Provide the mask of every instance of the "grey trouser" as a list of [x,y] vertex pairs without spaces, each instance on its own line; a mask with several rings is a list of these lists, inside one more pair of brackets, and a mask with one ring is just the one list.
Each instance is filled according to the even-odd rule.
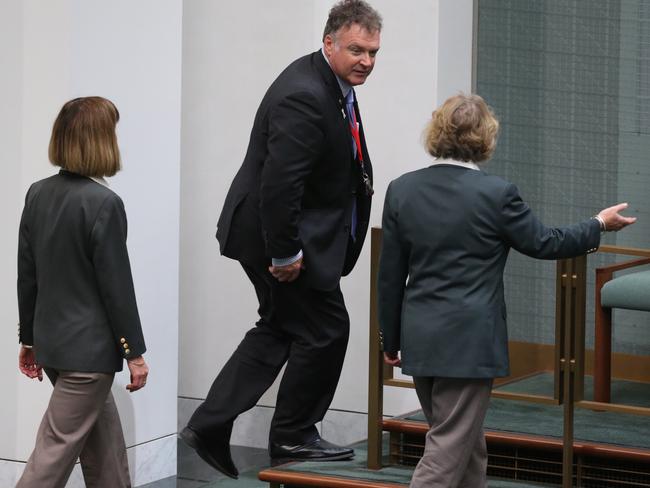
[[492,379],[481,379],[414,377],[417,394],[430,427],[426,437],[424,453],[414,472],[410,488],[487,488],[486,472],[487,456],[483,424],[489,401],[492,383]]
[[88,488],[131,488],[125,444],[119,415],[110,390],[115,374],[59,371],[47,369],[47,373],[55,387],[39,428],[34,449],[16,488],[64,488],[78,458],[79,457],[85,482]]

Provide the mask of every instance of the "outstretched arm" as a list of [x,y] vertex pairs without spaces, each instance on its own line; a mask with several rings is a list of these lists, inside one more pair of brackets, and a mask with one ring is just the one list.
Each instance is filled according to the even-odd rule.
[[544,259],[558,259],[571,257],[594,251],[598,248],[600,241],[600,230],[619,230],[635,222],[635,218],[623,217],[619,212],[626,208],[628,204],[619,204],[602,210],[597,216],[572,225],[561,227],[547,227],[536,217],[526,203],[522,200],[515,185],[509,183],[502,196],[502,221],[503,237],[505,241],[518,251],[535,258]]

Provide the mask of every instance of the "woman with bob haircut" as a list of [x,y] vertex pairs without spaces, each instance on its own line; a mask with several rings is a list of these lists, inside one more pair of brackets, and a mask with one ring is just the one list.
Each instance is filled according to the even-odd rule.
[[99,96],[73,99],[65,104],[55,120],[49,147],[49,157],[52,164],[61,168],[58,174],[32,184],[27,193],[19,230],[18,269],[19,339],[19,369],[27,377],[41,381],[43,368],[54,386],[50,401],[38,431],[35,446],[17,488],[59,488],[65,486],[76,461],[79,457],[87,487],[119,488],[131,486],[125,443],[118,412],[110,390],[116,372],[121,371],[126,359],[132,381],[126,387],[131,393],[145,386],[149,368],[142,357],[145,347],[135,296],[126,244],[127,222],[122,199],[108,187],[104,177],[114,175],[120,168],[120,157],[115,130],[120,115],[112,102]]
[[413,376],[417,393],[429,426],[423,456],[415,469],[411,484],[415,488],[486,487],[487,454],[483,429],[493,378],[509,375],[503,271],[510,248],[535,258],[546,259],[567,258],[595,251],[599,247],[601,231],[618,231],[636,220],[619,214],[628,204],[621,204],[601,210],[595,217],[567,227],[545,227],[521,198],[515,185],[483,171],[478,165],[489,159],[495,150],[499,123],[481,96],[459,94],[450,98],[434,112],[425,133],[425,148],[435,159],[431,166],[405,174],[390,183],[386,194],[383,215],[383,241],[378,280],[379,322],[382,331],[385,363],[401,367],[404,373]]

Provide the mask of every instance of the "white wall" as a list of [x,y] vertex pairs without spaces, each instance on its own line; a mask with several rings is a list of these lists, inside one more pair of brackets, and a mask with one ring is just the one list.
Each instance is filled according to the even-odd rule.
[[[0,239],[0,324],[2,324],[2,339],[0,343],[0,389],[3,393],[3,400],[0,404],[0,458],[16,459],[15,447],[19,433],[25,430],[18,417],[18,411],[30,406],[28,402],[18,402],[16,396],[27,397],[29,393],[23,390],[16,374],[17,358],[17,350],[16,274],[17,224],[21,203],[21,148],[22,118],[20,98],[22,79],[22,26],[20,20],[22,16],[22,5],[18,2],[6,2],[2,6],[3,13],[0,17],[0,64],[3,68],[0,78],[0,98],[4,113],[0,119],[0,162],[2,170],[0,181],[0,226],[3,230]],[[0,474],[0,486],[14,486],[10,483],[3,483],[4,479],[13,480],[16,469],[11,463],[4,463],[8,466],[6,475]]]
[[[219,256],[215,227],[227,189],[244,156],[255,111],[270,82],[292,60],[318,48],[331,0],[287,0],[268,2],[262,0],[234,3],[195,0],[184,3],[180,292],[180,395],[189,398],[204,398],[213,378],[256,319],[256,303],[253,290],[237,263]],[[389,181],[404,172],[428,164],[429,159],[420,146],[420,134],[437,102],[461,89],[469,92],[471,77],[472,0],[410,0],[406,2],[370,0],[384,17],[382,44],[374,73],[357,92],[375,172],[375,195],[371,224],[379,226],[384,193]],[[346,362],[332,409],[367,412],[367,372],[369,293],[369,238],[352,276],[344,279],[342,285],[351,319],[352,329]],[[397,415],[418,407],[413,391],[386,389],[385,412]],[[260,400],[260,405],[274,405],[274,388]]]
[[204,398],[216,373],[234,350],[246,331],[255,322],[256,308],[253,289],[244,276],[238,263],[219,257],[218,244],[214,236],[220,209],[231,181],[243,159],[255,111],[267,87],[288,62],[305,53],[305,46],[313,47],[313,3],[300,0],[273,2],[214,2],[210,0],[195,0],[184,3],[183,22],[183,83],[181,188],[180,345],[181,362],[179,388],[179,395]]
[[3,232],[0,241],[0,312],[4,326],[1,348],[3,400],[0,404],[0,469],[1,486],[10,486],[9,470],[21,471],[19,462],[27,459],[52,387],[31,382],[18,374],[16,366],[18,348],[14,325],[17,321],[15,257],[17,229],[24,193],[32,182],[56,172],[47,159],[47,148],[52,122],[64,102],[77,96],[100,95],[111,99],[121,112],[118,134],[125,169],[109,183],[123,197],[129,220],[129,250],[142,322],[149,352],[145,355],[151,369],[147,388],[130,396],[124,388],[129,379],[127,371],[117,376],[113,390],[122,418],[127,443],[129,452],[136,484],[175,474],[178,316],[178,279],[181,57],[182,0],[153,0],[131,1],[70,0],[13,2],[4,0],[0,20],[0,53],[3,67],[0,81],[3,115],[0,119],[0,146],[3,176],[0,180],[0,216]]
[[[236,263],[220,257],[213,232],[227,188],[243,157],[254,113],[268,85],[291,60],[318,48],[331,0],[297,0],[234,2],[159,0],[101,2],[97,0],[3,1],[0,29],[0,95],[4,112],[0,120],[0,159],[4,173],[0,185],[0,318],[5,325],[1,347],[0,458],[0,484],[9,486],[31,450],[36,429],[51,390],[48,385],[31,382],[17,373],[15,278],[16,232],[24,193],[31,182],[54,173],[47,161],[46,148],[53,119],[64,101],[77,96],[97,94],[113,99],[123,115],[118,130],[125,170],[111,182],[125,202],[130,222],[129,245],[138,300],[148,345],[151,376],[147,389],[132,396],[124,393],[127,374],[118,376],[114,390],[124,422],[130,452],[138,483],[157,476],[140,465],[150,452],[175,448],[178,311],[180,284],[180,395],[203,399],[215,375],[256,317],[253,290]],[[357,88],[376,176],[372,225],[379,225],[384,191],[390,179],[428,163],[419,143],[421,131],[434,105],[458,89],[470,89],[471,0],[412,0],[405,2],[370,0],[386,21],[377,66],[366,86]],[[365,247],[355,272],[342,282],[352,322],[351,341],[340,385],[332,407],[343,411],[366,412],[369,246]],[[417,407],[414,394],[403,390],[387,390],[386,413],[398,414]],[[175,470],[172,450],[166,466],[155,471]],[[182,164],[179,168],[180,123],[182,119]],[[180,114],[181,71],[183,75],[183,110]],[[273,405],[273,390],[260,404]],[[181,267],[178,276],[179,238]]]
[[[119,375],[114,389],[123,417],[128,445],[146,445],[151,439],[173,439],[175,423],[179,208],[182,216],[180,237],[181,395],[203,399],[213,378],[256,317],[253,291],[236,263],[219,257],[213,232],[229,184],[242,159],[255,110],[267,86],[290,60],[318,48],[330,0],[222,3],[207,0],[181,1],[110,2],[71,0],[14,2],[3,0],[0,21],[0,59],[3,70],[0,85],[4,117],[0,118],[0,160],[3,164],[3,177],[0,181],[0,223],[5,231],[0,239],[0,317],[4,324],[16,324],[15,285],[16,231],[24,192],[31,182],[55,172],[47,163],[46,148],[52,121],[63,102],[75,96],[99,94],[114,100],[123,115],[118,130],[125,169],[111,184],[125,201],[130,223],[129,245],[140,309],[149,348],[147,358],[153,371],[147,389],[132,396],[123,393],[127,374]],[[470,89],[471,1],[413,0],[409,2],[373,1],[386,20],[377,66],[367,85],[357,89],[376,175],[376,194],[371,223],[380,225],[382,197],[389,181],[403,172],[428,163],[418,138],[434,105],[458,89]],[[16,372],[16,339],[14,325],[7,325],[1,343],[3,372],[0,384],[6,400],[0,404],[0,467],[10,465],[18,471],[31,449],[36,429],[51,389],[26,380]],[[366,412],[369,249],[367,245],[354,274],[342,282],[352,322],[349,351],[333,409]],[[386,413],[399,414],[418,406],[412,391],[388,390],[386,397]],[[179,136],[181,56],[181,20],[183,16],[182,194],[179,198]],[[155,475],[137,467],[135,474],[140,482]],[[273,405],[273,390],[260,404]]]

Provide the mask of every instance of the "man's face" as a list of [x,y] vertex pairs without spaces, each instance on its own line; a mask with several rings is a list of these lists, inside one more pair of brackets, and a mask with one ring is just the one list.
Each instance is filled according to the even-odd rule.
[[335,74],[340,78],[353,86],[363,84],[373,69],[376,55],[380,47],[380,35],[379,30],[371,33],[357,23],[340,29],[333,35],[329,34],[324,38],[324,51]]

